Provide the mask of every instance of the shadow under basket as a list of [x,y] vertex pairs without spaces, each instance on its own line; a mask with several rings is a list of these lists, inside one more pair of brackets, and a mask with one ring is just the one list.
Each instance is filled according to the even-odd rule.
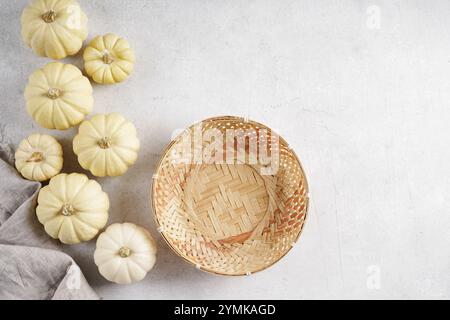
[[222,275],[248,275],[266,269],[282,258],[298,240],[306,218],[308,207],[308,187],[305,175],[297,156],[284,140],[264,125],[237,117],[219,117],[205,120],[190,127],[173,140],[164,152],[153,178],[152,195],[156,221],[163,238],[176,253],[201,270]]

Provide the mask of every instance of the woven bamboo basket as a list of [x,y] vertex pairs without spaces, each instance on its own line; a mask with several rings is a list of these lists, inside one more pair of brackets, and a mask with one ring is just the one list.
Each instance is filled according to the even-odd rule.
[[201,270],[220,275],[248,275],[266,269],[282,258],[298,240],[304,224],[308,208],[308,185],[303,169],[296,155],[283,138],[279,137],[264,125],[238,117],[227,116],[208,119],[190,127],[174,139],[165,150],[153,177],[152,195],[154,212],[159,231],[170,247],[180,256]]

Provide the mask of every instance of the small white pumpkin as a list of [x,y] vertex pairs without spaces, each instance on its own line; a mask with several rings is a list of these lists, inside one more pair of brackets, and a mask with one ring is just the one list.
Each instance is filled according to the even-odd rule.
[[46,231],[52,238],[57,239],[66,244],[75,244],[93,239],[106,224],[108,219],[109,199],[106,193],[102,191],[100,184],[93,180],[91,180],[84,174],[73,173],[71,174],[60,174],[51,179],[49,185],[40,190],[38,198],[38,205],[36,209],[36,213],[39,221],[43,224]]
[[26,44],[33,49],[37,55],[54,59],[61,59],[67,56],[76,54],[81,48],[83,42],[87,37],[88,33],[87,26],[87,18],[76,0],[33,0],[24,10],[21,17],[22,32],[22,36]]
[[28,112],[38,124],[47,129],[55,129],[64,130],[74,126],[78,125],[93,108],[93,89],[87,77],[83,76],[80,70],[75,66],[58,62],[50,62],[42,69],[38,69],[30,76],[28,85],[25,90],[25,95]]
[[80,126],[78,135],[73,139],[73,148],[80,164],[85,170],[89,170],[92,174],[99,177],[110,176],[118,176],[123,174],[127,171],[129,166],[133,165],[137,159],[140,143],[138,139],[135,126],[118,113],[112,113],[110,114],[99,114],[94,116],[89,120],[84,121]]
[[127,284],[142,280],[155,264],[157,248],[155,241],[147,230],[134,224],[130,223],[116,224],[110,226],[98,237],[94,254],[94,260],[99,269],[100,274],[109,281],[121,284]]
[[61,146],[56,139],[51,136],[43,134],[33,134],[21,142],[15,154],[15,166],[22,176],[26,179],[39,182],[49,180],[61,171],[63,164],[63,151]]
[[84,59],[86,73],[96,82],[102,84],[113,84],[122,82],[128,78],[134,67],[135,57],[134,52],[127,41],[113,34],[107,34],[104,36],[98,36],[92,40],[85,50],[83,57]]

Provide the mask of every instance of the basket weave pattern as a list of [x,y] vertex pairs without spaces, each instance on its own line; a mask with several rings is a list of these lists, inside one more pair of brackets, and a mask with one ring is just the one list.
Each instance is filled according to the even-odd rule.
[[[186,145],[186,137],[193,134],[193,126],[175,139],[167,148],[158,166],[153,184],[153,205],[157,223],[164,238],[177,254],[204,271],[226,275],[244,275],[260,271],[272,265],[284,256],[298,239],[306,217],[308,205],[308,188],[305,176],[298,159],[285,141],[281,137],[277,148],[272,148],[271,152],[278,152],[278,171],[272,175],[262,175],[260,161],[253,163],[242,162],[236,158],[233,164],[228,162],[214,164],[179,162],[180,156],[186,148],[195,149],[194,145]],[[212,128],[225,134],[228,129],[251,129],[257,133],[247,141],[258,140],[264,138],[270,142],[272,138],[272,131],[261,124],[235,117],[211,118],[202,122],[202,134]],[[236,144],[224,146],[224,155],[232,148],[236,148]],[[246,159],[250,158],[251,150],[246,147]],[[205,141],[201,147],[206,149],[211,142]]]

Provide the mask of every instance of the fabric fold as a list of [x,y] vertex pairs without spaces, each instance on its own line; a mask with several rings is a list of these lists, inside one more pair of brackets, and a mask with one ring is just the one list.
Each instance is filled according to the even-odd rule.
[[13,166],[12,150],[9,145],[0,142],[0,299],[98,299],[98,296],[89,285],[80,269],[70,256],[60,251],[61,245],[46,234],[43,227],[36,218],[35,210],[37,199],[41,184],[23,179],[17,172]]

